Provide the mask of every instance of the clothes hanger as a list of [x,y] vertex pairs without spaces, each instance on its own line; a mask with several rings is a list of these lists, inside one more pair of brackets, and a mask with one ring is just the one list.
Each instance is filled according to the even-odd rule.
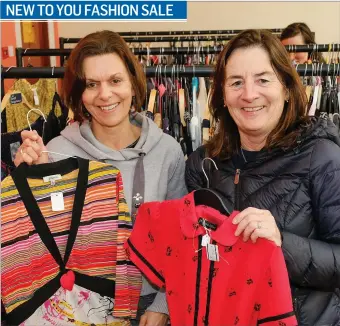
[[207,160],[211,161],[214,165],[216,170],[218,170],[216,163],[210,158],[204,158],[202,161],[202,170],[207,180],[207,188],[201,188],[197,190],[195,190],[193,194],[195,203],[195,206],[202,205],[207,206],[213,208],[217,210],[222,214],[228,216],[231,214],[229,209],[225,205],[223,200],[217,192],[209,188],[210,184],[209,183],[209,179],[204,169],[204,164],[205,160]]
[[[31,123],[30,122],[29,117],[30,113],[34,111],[38,111],[41,115],[43,118],[45,123],[47,122],[46,118],[44,114],[40,109],[33,108],[26,114],[27,121],[30,131],[32,131]],[[53,154],[54,154],[69,158],[78,158],[75,156],[73,156],[60,153],[52,151],[49,151],[45,150],[47,151],[42,151],[42,153]]]

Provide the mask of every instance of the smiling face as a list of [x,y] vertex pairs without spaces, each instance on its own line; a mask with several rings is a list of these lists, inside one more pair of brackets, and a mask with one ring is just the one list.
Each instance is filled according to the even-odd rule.
[[241,142],[243,136],[266,138],[271,131],[275,128],[279,121],[282,114],[287,93],[273,70],[268,53],[262,47],[251,47],[249,48],[240,48],[234,51],[229,58],[226,65],[226,79],[224,89],[224,103],[237,126],[240,134]]
[[82,96],[82,101],[85,107],[92,116],[92,123],[95,128],[102,127],[114,127],[129,121],[129,113],[134,92],[129,76],[128,72],[121,58],[115,53],[107,54],[88,57],[83,61],[83,70],[86,81],[86,86]]

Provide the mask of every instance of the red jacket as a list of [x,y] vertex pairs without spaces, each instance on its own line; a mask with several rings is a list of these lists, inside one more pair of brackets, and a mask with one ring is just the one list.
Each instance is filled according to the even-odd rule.
[[[281,249],[272,242],[259,238],[257,243],[245,242],[240,238],[233,236],[236,228],[231,222],[236,213],[228,218],[212,208],[204,206],[195,206],[193,192],[182,199],[143,204],[140,208],[132,234],[125,246],[131,259],[152,283],[166,290],[171,322],[173,326],[210,325],[216,326],[229,325],[297,325],[292,306],[292,302],[287,272]],[[202,237],[207,231],[197,222],[200,217],[217,225],[217,230],[210,233],[212,244],[218,244],[219,261],[211,261],[207,259],[206,248],[201,245]]]

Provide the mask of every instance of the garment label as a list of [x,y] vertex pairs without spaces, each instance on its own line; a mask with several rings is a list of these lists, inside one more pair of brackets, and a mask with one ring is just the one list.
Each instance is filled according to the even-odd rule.
[[36,88],[32,88],[32,91],[34,95],[33,94],[34,101],[34,103],[37,107],[40,103],[39,98],[37,93],[37,89]]
[[61,180],[62,178],[60,174],[56,174],[58,175],[52,175],[43,177],[43,180],[46,184],[46,182],[50,182],[52,186],[53,185],[54,185],[56,180]]
[[211,261],[219,261],[219,257],[218,246],[216,245],[211,244],[207,244],[206,248],[207,252],[207,258]]
[[15,94],[11,94],[10,97],[10,103],[13,104],[17,104],[22,102],[22,94],[20,93],[13,93]]
[[210,243],[210,238],[208,234],[205,234],[202,238],[202,239],[201,243],[202,247],[206,247],[208,243],[209,245]]
[[59,192],[55,193],[51,193],[51,199],[52,207],[52,211],[63,211],[64,209],[64,203],[63,194],[62,192]]

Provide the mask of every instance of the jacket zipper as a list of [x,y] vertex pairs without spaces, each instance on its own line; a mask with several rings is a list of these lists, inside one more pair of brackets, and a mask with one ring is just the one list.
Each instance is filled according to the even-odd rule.
[[295,313],[296,319],[299,320],[298,308],[298,304],[296,296],[293,300],[293,309]]
[[239,187],[240,177],[241,170],[240,169],[236,169],[235,178],[234,176],[235,192],[235,201],[234,210],[240,210],[240,198],[239,191],[240,185]]

